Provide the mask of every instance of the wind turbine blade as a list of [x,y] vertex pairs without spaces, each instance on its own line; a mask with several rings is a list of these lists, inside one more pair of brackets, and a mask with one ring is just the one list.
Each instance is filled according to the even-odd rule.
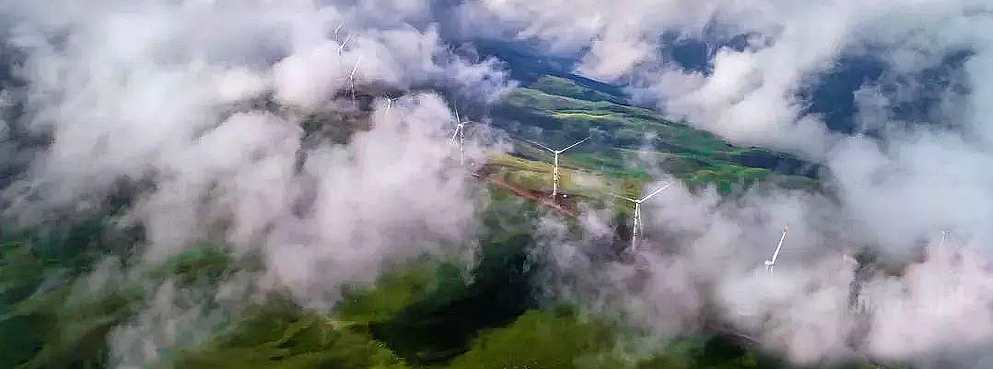
[[781,249],[783,242],[788,231],[788,227],[783,229],[784,230],[780,240],[774,253],[770,261],[774,264],[778,257],[778,255]]
[[638,202],[637,200],[622,196],[611,193],[607,193],[615,197],[623,199],[636,203]]
[[456,117],[456,122],[461,125],[462,122],[459,114],[457,106],[456,105],[454,109]]
[[462,126],[458,125],[455,130],[452,136],[452,140],[454,141],[458,134]]
[[590,137],[587,137],[565,148],[558,151],[560,153],[561,153],[582,143],[590,139]]
[[544,149],[554,153],[555,151],[546,146],[536,142],[525,140],[525,141],[538,146]]
[[349,77],[353,79],[357,71],[357,69],[361,61],[361,56],[356,62],[351,73]]
[[353,35],[348,35],[344,41],[339,45],[338,51],[339,55],[343,49],[347,44],[351,38],[352,36]]
[[671,186],[671,183],[667,184],[648,195],[641,199],[639,202],[641,202],[645,201],[659,193]]

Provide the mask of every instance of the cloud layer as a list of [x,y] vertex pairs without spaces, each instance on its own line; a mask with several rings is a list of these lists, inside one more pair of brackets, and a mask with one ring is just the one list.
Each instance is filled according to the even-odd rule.
[[[137,258],[155,263],[203,240],[230,245],[239,255],[260,251],[267,269],[251,286],[267,290],[288,290],[304,305],[325,308],[337,302],[343,282],[371,283],[384,261],[411,257],[427,252],[458,256],[466,251],[460,247],[471,237],[477,201],[470,194],[468,173],[458,164],[459,152],[449,141],[454,119],[443,93],[459,103],[490,103],[512,85],[496,60],[465,59],[451,51],[430,21],[429,4],[409,1],[323,4],[307,1],[230,1],[128,2],[108,0],[83,5],[50,1],[0,4],[0,40],[14,72],[3,83],[1,133],[4,138],[4,167],[22,165],[3,192],[3,217],[27,224],[55,222],[105,205],[108,196],[127,187],[134,198],[124,221],[143,225],[146,237]],[[182,334],[203,335],[208,317],[190,291],[167,285],[158,287],[146,310],[112,332],[115,361],[125,367],[155,360],[162,350],[184,340]],[[371,110],[362,110],[351,100],[352,70],[356,89],[375,96]],[[389,92],[396,99],[389,108],[377,94]],[[471,140],[467,153],[478,161],[479,150]],[[23,110],[11,120],[6,119],[13,106]]]
[[[302,301],[318,306],[334,302],[340,282],[372,279],[382,260],[425,252],[461,252],[455,246],[471,236],[475,207],[467,179],[447,138],[452,126],[448,102],[433,90],[472,103],[492,102],[513,85],[498,62],[451,51],[456,43],[481,37],[542,43],[551,54],[576,56],[580,73],[624,85],[640,101],[739,143],[787,150],[824,164],[832,198],[792,192],[754,192],[729,203],[712,193],[692,194],[678,185],[644,208],[648,242],[638,264],[602,263],[570,249],[552,220],[543,228],[550,254],[562,271],[597,266],[596,279],[567,287],[594,310],[617,315],[664,336],[696,327],[709,308],[799,362],[815,362],[852,354],[852,348],[883,358],[922,360],[952,350],[959,337],[975,348],[990,344],[988,256],[993,244],[993,178],[989,176],[993,87],[988,71],[993,59],[990,4],[979,0],[933,1],[636,1],[489,0],[461,3],[437,1],[123,1],[106,0],[84,4],[41,1],[0,4],[0,53],[11,74],[0,90],[0,172],[19,174],[3,181],[3,215],[28,223],[57,221],[61,215],[96,207],[126,182],[139,194],[128,218],[147,227],[148,238],[143,259],[158,260],[199,240],[223,240],[241,251],[262,250],[269,268],[263,282],[292,290]],[[879,74],[855,85],[851,133],[832,130],[806,94],[859,57],[883,65]],[[888,262],[914,263],[901,277],[872,272],[865,278],[840,256],[864,247],[881,251]],[[358,110],[349,98],[352,70],[360,88],[407,92],[388,111],[379,100],[371,113]],[[754,274],[786,223],[792,228],[775,277]],[[682,40],[704,44],[703,65],[688,67],[666,50]],[[849,290],[856,277],[877,310],[857,319],[848,312]],[[309,132],[303,121],[331,115],[329,137],[360,128],[345,145]],[[587,221],[594,243],[603,242],[609,223],[593,214]],[[934,247],[935,234],[953,229],[957,252]],[[960,299],[942,299],[946,274]],[[872,329],[860,332],[859,319],[868,319]],[[934,254],[916,261],[922,247]],[[141,321],[128,327],[141,333]]]

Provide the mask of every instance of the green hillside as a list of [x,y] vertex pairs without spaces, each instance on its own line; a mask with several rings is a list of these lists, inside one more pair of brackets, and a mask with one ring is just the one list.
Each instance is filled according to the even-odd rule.
[[[633,164],[648,158],[642,166],[654,166],[682,180],[692,188],[716,187],[723,195],[746,188],[759,181],[767,181],[782,187],[818,190],[817,180],[812,177],[816,167],[789,155],[758,148],[737,147],[711,133],[667,120],[660,114],[651,110],[619,103],[616,97],[577,83],[570,79],[546,75],[535,78],[533,82],[510,93],[493,110],[494,125],[505,130],[518,139],[515,154],[521,159],[551,163],[552,154],[527,141],[541,142],[552,147],[563,147],[592,134],[593,140],[566,153],[559,161],[562,166],[604,177],[604,183],[639,183],[648,179],[648,171]],[[512,176],[524,179],[522,185],[544,189],[550,188],[550,173],[550,166],[537,164],[519,164],[506,167]],[[588,195],[589,189],[572,190],[567,184],[564,192],[577,195]],[[531,137],[533,127],[540,128],[541,135]],[[493,163],[501,165],[509,159],[502,158]]]

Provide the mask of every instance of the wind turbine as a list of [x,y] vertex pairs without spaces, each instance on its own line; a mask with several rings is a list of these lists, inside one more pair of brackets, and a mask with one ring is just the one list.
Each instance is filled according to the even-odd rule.
[[552,195],[553,199],[557,198],[557,193],[559,181],[559,155],[564,152],[590,139],[590,137],[587,137],[567,147],[560,150],[554,150],[546,146],[537,143],[531,142],[538,146],[553,153],[554,155],[553,183],[553,191]]
[[771,259],[765,261],[764,264],[767,272],[772,273],[773,271],[774,265],[778,257],[782,245],[788,231],[788,226],[784,226],[783,232],[780,240],[773,254]]
[[455,130],[452,136],[452,142],[455,143],[457,137],[460,151],[460,161],[464,166],[464,129],[465,123],[472,123],[469,121],[463,121],[460,117],[457,107],[455,107],[455,112],[457,125]]
[[398,99],[399,98],[390,98],[389,95],[384,95],[384,99],[388,100],[387,101],[387,113],[389,113],[394,101]]
[[634,199],[614,194],[610,195],[633,202],[635,204],[631,246],[632,250],[636,248],[637,237],[642,226],[640,211],[640,204],[671,186],[671,183],[669,183],[640,199]]

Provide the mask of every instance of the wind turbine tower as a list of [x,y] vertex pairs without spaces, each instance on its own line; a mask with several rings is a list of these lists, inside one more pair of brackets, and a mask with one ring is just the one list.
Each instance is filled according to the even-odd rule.
[[634,203],[635,204],[631,246],[632,250],[636,249],[637,243],[636,245],[637,239],[642,227],[642,224],[640,210],[640,204],[671,186],[671,183],[669,183],[646,196],[640,199],[634,199],[614,194],[611,195]]
[[784,226],[783,232],[780,240],[774,252],[771,259],[765,261],[764,264],[767,272],[772,273],[774,268],[774,265],[777,259],[781,249],[781,247],[785,239],[786,235],[788,231],[788,226]]
[[387,102],[387,106],[386,110],[387,114],[388,114],[393,104],[398,98],[391,98],[387,95],[384,95],[384,100],[385,98]]
[[553,182],[553,192],[552,194],[553,200],[557,198],[557,192],[559,184],[559,155],[568,150],[590,139],[590,137],[587,137],[567,147],[560,150],[554,150],[538,143],[534,143],[542,148],[551,152],[554,154]]

